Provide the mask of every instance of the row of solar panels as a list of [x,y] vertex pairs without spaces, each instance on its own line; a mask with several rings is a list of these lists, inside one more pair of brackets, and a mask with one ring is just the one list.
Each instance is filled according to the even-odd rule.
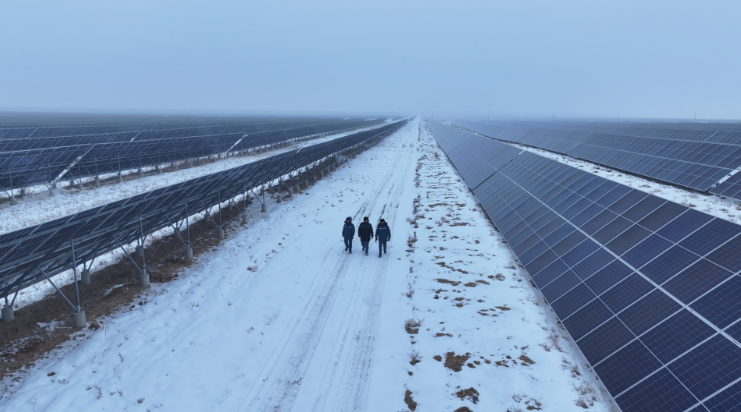
[[137,133],[143,133],[143,138],[181,137],[203,134],[234,133],[253,133],[291,127],[297,127],[314,124],[335,123],[341,121],[340,119],[277,119],[267,121],[263,120],[220,122],[194,122],[172,123],[151,122],[131,123],[97,124],[80,124],[50,125],[43,124],[20,126],[0,123],[0,140],[7,139],[20,139],[101,135],[110,134],[133,133],[135,137]]
[[741,226],[703,213],[494,140],[453,129],[438,123],[428,122],[429,129],[512,249],[584,355],[623,411],[728,411],[741,404],[741,252]]
[[0,299],[44,279],[38,268],[42,268],[49,275],[70,269],[72,265],[71,247],[73,243],[78,262],[89,261],[100,255],[137,240],[140,234],[140,223],[145,235],[181,222],[188,215],[208,209],[295,170],[308,166],[335,153],[392,133],[407,123],[402,121],[371,130],[359,132],[327,142],[288,152],[239,167],[208,175],[132,197],[22,230],[0,235]]
[[149,140],[139,140],[89,144],[89,143],[66,146],[31,149],[9,152],[0,152],[0,190],[7,190],[39,184],[48,184],[58,178],[64,172],[64,177],[74,179],[124,171],[223,153],[236,153],[248,149],[281,142],[300,137],[372,126],[381,123],[381,120],[360,120],[298,127],[245,135],[241,133],[228,133],[224,134]]
[[741,199],[741,174],[735,174],[728,179],[723,180],[741,166],[741,131],[692,129],[669,125],[655,126],[643,124],[564,122],[477,122],[461,120],[454,123],[470,130],[496,139],[513,142],[561,153],[636,174],[701,191]]

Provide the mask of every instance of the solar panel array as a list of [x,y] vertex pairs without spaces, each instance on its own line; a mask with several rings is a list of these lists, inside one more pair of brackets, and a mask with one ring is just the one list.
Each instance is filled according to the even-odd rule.
[[[269,144],[273,144],[304,136],[354,129],[380,124],[382,120],[351,120],[338,122],[322,122],[318,124],[301,125],[245,134],[245,130],[255,125],[238,125],[173,129],[162,131],[122,132],[111,135],[94,135],[59,137],[8,139],[0,139],[0,191],[37,184],[50,184],[64,172],[67,178],[81,178],[163,164],[228,152],[234,153]],[[232,129],[243,129],[238,132],[221,133]],[[219,134],[196,134],[219,132]]]
[[721,123],[714,127],[707,125],[693,128],[697,123],[666,124],[633,124],[600,122],[488,122],[455,121],[457,125],[494,138],[549,150],[685,187],[741,199],[739,191],[733,183],[718,185],[720,181],[741,166],[741,129],[738,125]]
[[87,261],[138,239],[140,235],[140,221],[145,235],[173,225],[187,216],[213,207],[231,198],[244,194],[251,189],[326,158],[338,152],[379,139],[397,130],[407,122],[403,121],[390,124],[377,129],[360,132],[334,140],[274,156],[239,167],[208,175],[125,199],[42,224],[6,234],[0,235],[0,299],[7,296],[44,279],[39,268],[51,275],[70,269],[72,265],[71,247],[73,243],[77,262]]
[[[446,126],[428,122],[429,128],[446,153],[459,153],[449,157],[476,196],[584,355],[623,411],[727,411],[741,404],[741,256],[741,226],[714,217],[526,151],[510,151],[489,168],[497,171],[479,184],[477,174],[469,174],[470,163],[484,164],[480,143],[446,131]],[[505,144],[489,140],[489,151],[493,152]]]

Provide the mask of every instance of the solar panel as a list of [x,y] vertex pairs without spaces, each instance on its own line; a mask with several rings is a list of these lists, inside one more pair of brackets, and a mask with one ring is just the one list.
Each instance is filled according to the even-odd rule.
[[243,194],[251,189],[321,160],[339,151],[378,139],[397,130],[407,122],[401,121],[375,129],[356,133],[327,142],[284,153],[231,169],[203,176],[171,186],[162,188],[18,231],[0,235],[0,298],[42,280],[41,267],[49,276],[68,269],[72,266],[70,248],[73,241],[78,261],[88,261],[99,255],[115,249],[121,244],[128,244],[139,238],[141,224],[147,234],[169,226],[171,221],[180,221],[186,217],[186,206],[190,214],[209,209],[223,201]]
[[[204,157],[227,152],[234,153],[261,146],[273,144],[301,137],[364,127],[380,124],[382,120],[353,120],[306,125],[302,121],[301,126],[265,131],[248,136],[241,132],[221,133],[227,126],[192,127],[148,132],[132,132],[102,135],[13,139],[0,140],[0,190],[8,190],[36,184],[50,184],[64,172],[67,178],[81,178]],[[269,127],[278,127],[282,124],[273,124]],[[80,132],[78,127],[71,130]]]
[[[474,193],[581,350],[623,411],[673,411],[697,407],[718,408],[738,395],[738,384],[741,380],[741,346],[734,334],[741,335],[741,278],[738,273],[741,268],[741,226],[723,220],[624,186],[529,152],[523,152],[511,160],[474,189]],[[466,161],[482,161],[472,152]],[[536,223],[543,217],[549,224]]]
[[719,181],[741,166],[741,132],[737,127],[718,123],[716,128],[697,128],[692,124],[626,124],[602,122],[474,122],[460,120],[455,123],[496,139],[519,143],[560,153],[662,181],[702,191],[708,191],[730,197],[741,198],[741,187],[738,183],[741,177],[733,178],[719,185]]

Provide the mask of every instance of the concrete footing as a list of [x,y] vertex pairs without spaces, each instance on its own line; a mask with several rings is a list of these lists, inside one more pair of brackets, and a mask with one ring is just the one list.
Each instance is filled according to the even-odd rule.
[[83,269],[81,272],[81,281],[83,285],[89,285],[91,282],[91,276],[90,269]]
[[101,187],[101,183],[98,177],[96,175],[95,182],[95,187]]
[[143,178],[144,174],[143,169],[138,169],[138,172],[141,178],[142,176]]
[[190,244],[187,244],[185,249],[186,257],[187,260],[192,260],[193,258],[193,252],[192,248]]
[[141,245],[138,246],[137,245],[134,253],[136,257],[142,258],[143,256],[143,249]]
[[248,218],[246,214],[243,214],[242,217],[242,223],[243,225],[248,223]]
[[224,230],[222,227],[218,227],[220,228],[217,228],[217,236],[218,240],[224,240]]
[[261,212],[265,213],[266,211],[267,213],[267,205],[264,203],[262,203],[261,210]]
[[2,319],[4,323],[8,323],[12,320],[14,319],[14,312],[12,306],[6,306],[1,309],[1,311]]
[[20,196],[23,197],[26,195],[26,190],[25,188],[21,188],[20,191]]
[[119,174],[118,177],[118,183],[123,183],[123,178],[121,174]]
[[10,199],[10,204],[13,205],[17,205],[19,203],[17,199],[15,197],[11,196]]
[[87,326],[85,311],[81,311],[78,313],[73,313],[74,325],[77,328],[83,328]]
[[145,270],[140,276],[140,286],[144,287],[148,287],[150,284],[150,279],[149,275]]

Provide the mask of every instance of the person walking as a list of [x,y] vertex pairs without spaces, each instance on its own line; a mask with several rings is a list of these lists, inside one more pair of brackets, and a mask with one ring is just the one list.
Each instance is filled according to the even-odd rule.
[[358,230],[357,232],[360,239],[363,250],[366,256],[368,255],[369,243],[373,235],[373,228],[369,221],[369,217],[364,217],[363,222],[358,226]]
[[375,238],[378,243],[379,251],[379,259],[382,255],[382,251],[385,255],[386,251],[387,242],[391,240],[390,230],[389,226],[384,219],[380,219],[380,221],[376,229]]
[[342,233],[344,240],[345,247],[345,251],[352,253],[352,249],[353,239],[355,235],[355,227],[352,222],[352,218],[348,216],[345,221],[343,228]]

